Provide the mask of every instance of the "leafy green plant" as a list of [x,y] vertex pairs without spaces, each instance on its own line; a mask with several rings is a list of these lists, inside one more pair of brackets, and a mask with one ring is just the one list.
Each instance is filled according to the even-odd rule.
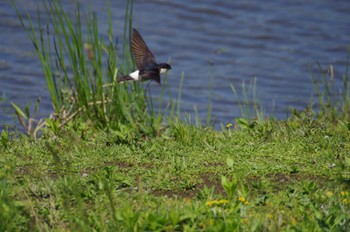
[[221,181],[221,183],[225,191],[229,198],[233,199],[233,198],[237,197],[238,180],[235,178],[234,178],[231,180],[224,176],[222,176]]
[[35,140],[37,136],[38,133],[43,126],[45,126],[45,119],[41,118],[38,122],[35,118],[36,116],[39,108],[40,102],[40,98],[38,98],[35,105],[33,114],[31,116],[30,109],[30,104],[28,103],[24,109],[24,113],[19,106],[14,103],[11,103],[15,110],[18,119],[27,134],[30,138]]

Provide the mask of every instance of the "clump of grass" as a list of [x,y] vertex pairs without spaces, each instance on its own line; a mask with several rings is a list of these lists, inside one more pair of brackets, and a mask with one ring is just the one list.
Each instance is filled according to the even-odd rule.
[[[310,108],[316,108],[317,113],[318,117],[322,118],[326,118],[333,121],[342,120],[350,120],[350,107],[349,84],[349,55],[346,61],[346,65],[344,73],[339,77],[338,72],[334,72],[333,66],[331,65],[328,67],[326,73],[319,63],[318,65],[319,76],[317,77],[312,71],[311,74],[312,81],[314,88],[314,93],[317,99],[316,103],[312,102]],[[340,90],[336,87],[341,86]],[[338,83],[342,82],[340,86]]]
[[255,124],[255,122],[262,122],[264,119],[264,112],[261,104],[258,100],[256,94],[256,83],[257,81],[255,77],[249,84],[247,87],[246,84],[243,80],[241,88],[242,90],[242,100],[239,100],[240,96],[234,85],[230,85],[236,99],[237,98],[237,102],[241,113],[241,117],[236,119],[237,124],[241,127],[244,128],[252,128]]
[[[108,5],[107,10],[108,20],[107,41],[103,40],[98,27],[98,20],[95,14],[89,10],[83,14],[78,3],[72,16],[68,15],[59,0],[50,0],[42,2],[49,21],[45,25],[38,10],[38,21],[33,21],[31,15],[23,16],[16,6],[17,14],[22,24],[34,46],[40,59],[50,94],[54,110],[51,120],[56,121],[57,128],[61,128],[69,122],[83,120],[93,127],[99,129],[123,130],[128,127],[129,134],[154,135],[161,126],[161,120],[155,120],[152,114],[154,109],[147,104],[148,98],[142,85],[138,83],[124,84],[116,84],[115,80],[118,73],[125,73],[135,68],[129,46],[129,41],[132,25],[132,15],[133,1],[129,0],[126,5],[122,51],[122,57],[118,56],[119,47],[113,31],[111,12]],[[21,113],[16,107],[17,115]]]

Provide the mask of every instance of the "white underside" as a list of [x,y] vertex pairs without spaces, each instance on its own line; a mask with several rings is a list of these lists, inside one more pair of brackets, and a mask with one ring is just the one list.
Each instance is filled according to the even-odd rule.
[[135,80],[136,81],[140,80],[139,79],[139,70],[136,70],[136,71],[129,74],[129,76]]
[[161,68],[160,71],[160,73],[164,73],[168,71],[168,69]]

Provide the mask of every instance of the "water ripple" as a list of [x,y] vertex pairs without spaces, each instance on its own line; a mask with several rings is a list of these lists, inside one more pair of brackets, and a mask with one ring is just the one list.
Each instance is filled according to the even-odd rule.
[[[263,4],[259,0],[247,1],[230,1],[208,0],[199,1],[135,0],[133,24],[141,33],[159,62],[171,60],[174,69],[168,73],[171,95],[177,96],[181,73],[186,73],[183,89],[183,111],[192,112],[195,104],[199,114],[205,118],[211,87],[213,91],[213,117],[217,117],[219,121],[226,122],[240,115],[238,104],[243,95],[235,96],[230,87],[232,83],[240,94],[243,80],[247,85],[257,77],[256,95],[268,114],[272,112],[278,119],[287,116],[286,109],[291,106],[301,109],[308,104],[313,90],[310,74],[310,69],[318,76],[317,62],[325,69],[332,63],[336,77],[339,81],[345,70],[346,57],[350,42],[349,26],[350,18],[350,1],[340,0],[335,4],[330,1],[311,1],[303,2],[291,0],[281,1],[266,0]],[[0,40],[0,95],[5,94],[9,101],[19,101],[22,105],[29,101],[34,102],[37,96],[41,95],[43,99],[41,110],[43,115],[51,113],[50,99],[40,65],[32,45],[25,34],[9,1],[0,2],[0,29],[2,33]],[[88,6],[97,12],[100,18],[101,36],[105,36],[107,28],[105,2],[88,0],[82,6],[82,10],[86,10]],[[114,28],[119,36],[122,31],[125,2],[111,1]],[[18,4],[24,6],[36,21],[37,0],[17,0]],[[74,1],[62,0],[64,6],[70,14],[74,9]],[[11,117],[0,114],[0,126],[9,121]],[[151,85],[152,90],[156,95],[160,90],[157,85]],[[48,22],[48,16],[41,10],[43,23]],[[3,106],[9,103],[1,102],[0,111],[5,112]]]

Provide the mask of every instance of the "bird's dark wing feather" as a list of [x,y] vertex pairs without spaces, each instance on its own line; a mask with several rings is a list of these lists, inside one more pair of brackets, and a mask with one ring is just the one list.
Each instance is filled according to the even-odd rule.
[[139,74],[140,75],[142,79],[140,80],[144,81],[153,80],[159,83],[160,85],[161,83],[160,74],[159,69],[152,69],[150,70],[141,70]]
[[151,64],[156,62],[155,59],[154,55],[152,53],[149,49],[144,41],[141,36],[135,28],[133,28],[132,37],[132,51],[135,59],[136,65],[138,69],[139,70],[143,69],[146,64]]

